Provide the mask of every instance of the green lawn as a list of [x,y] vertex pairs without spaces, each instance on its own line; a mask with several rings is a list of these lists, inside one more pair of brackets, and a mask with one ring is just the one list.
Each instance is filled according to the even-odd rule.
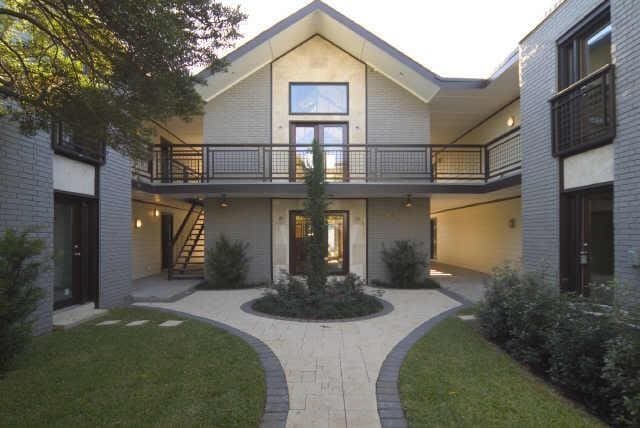
[[124,322],[114,326],[96,326],[97,320],[69,330],[35,338],[14,368],[0,382],[0,426],[63,426],[67,427],[112,426],[197,426],[220,427],[255,427],[259,425],[265,402],[265,384],[263,372],[256,353],[241,340],[209,325],[189,319],[178,327],[161,328],[156,325],[163,321],[180,318],[164,312],[139,309],[112,310],[104,319],[151,320],[147,325],[136,327],[125,327]]
[[450,318],[438,325],[413,347],[402,367],[400,375],[400,395],[410,426],[415,427],[580,427],[592,427],[603,426],[600,422],[561,396],[549,386],[520,366],[507,355],[485,340],[473,326],[456,318]]

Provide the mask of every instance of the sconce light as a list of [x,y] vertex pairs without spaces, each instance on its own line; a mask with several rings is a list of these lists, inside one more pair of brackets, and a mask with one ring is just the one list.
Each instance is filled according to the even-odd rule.
[[142,228],[143,224],[141,219],[139,218],[135,220],[135,228],[139,229]]
[[515,218],[511,218],[508,223],[510,229],[511,227],[511,229],[515,228],[516,221]]
[[222,208],[228,208],[230,205],[231,204],[227,201],[226,196],[227,195],[223,194],[219,206]]
[[404,207],[407,208],[413,207],[412,206],[411,196],[412,195],[408,194],[406,199],[403,203]]
[[161,213],[160,212],[157,208],[155,209],[154,210],[154,215],[155,217],[159,217]]
[[514,116],[509,116],[506,123],[508,127],[510,127],[514,126],[515,122],[515,120]]

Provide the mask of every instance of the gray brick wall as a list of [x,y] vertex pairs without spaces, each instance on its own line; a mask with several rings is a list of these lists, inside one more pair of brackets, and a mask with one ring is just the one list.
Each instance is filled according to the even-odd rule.
[[544,269],[557,279],[559,268],[559,171],[558,161],[552,157],[551,150],[550,98],[557,92],[557,55],[556,40],[599,4],[602,0],[570,0],[565,2],[534,31],[525,38],[520,44],[521,104],[522,121],[521,125],[522,157],[523,262],[524,270],[535,271]]
[[635,288],[637,298],[640,300],[640,268],[633,268],[629,254],[630,249],[640,253],[640,39],[640,2],[636,0],[612,0],[611,5],[613,49],[612,55],[616,68],[616,96],[617,134],[614,145],[615,161],[614,204],[615,256],[615,271],[618,279],[631,285]]
[[430,144],[430,116],[428,106],[409,92],[399,86],[389,79],[367,66],[367,142],[374,144]]
[[270,143],[271,123],[271,65],[269,64],[221,94],[205,106],[205,115],[203,119],[203,130],[204,142],[208,144],[266,144]]
[[131,174],[130,159],[114,151],[109,148],[105,165],[100,168],[99,209],[99,306],[107,308],[122,305],[128,303],[131,290],[131,259],[131,224],[132,220],[131,209]]
[[242,199],[236,198],[231,199],[229,208],[220,208],[219,199],[213,198],[205,200],[205,248],[212,248],[221,234],[232,240],[239,240],[249,243],[248,254],[250,258],[250,267],[247,281],[254,282],[271,281],[271,199],[259,198]]
[[[367,210],[368,240],[367,244],[368,282],[375,279],[386,280],[386,271],[381,258],[383,245],[390,246],[395,240],[413,240],[423,243],[423,250],[428,253],[430,240],[430,200],[425,198],[413,200],[413,206],[409,208],[404,207],[401,199],[381,198],[368,199]],[[427,268],[425,274],[429,273]]]
[[[0,233],[9,228],[21,230],[27,227],[36,227],[40,229],[33,235],[45,240],[47,257],[53,255],[53,204],[52,151],[48,135],[41,133],[33,137],[28,137],[21,134],[15,123],[0,118]],[[41,334],[51,330],[52,324],[53,270],[49,269],[39,277],[37,284],[45,290],[45,296],[35,313],[34,334]]]

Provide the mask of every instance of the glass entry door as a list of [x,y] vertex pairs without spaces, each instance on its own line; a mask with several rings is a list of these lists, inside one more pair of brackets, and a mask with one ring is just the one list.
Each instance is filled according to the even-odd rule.
[[54,208],[54,252],[55,256],[54,277],[54,308],[57,309],[68,305],[84,303],[95,299],[97,274],[96,245],[96,210],[94,201],[70,196],[56,194]]
[[323,146],[326,181],[340,182],[345,181],[348,177],[347,127],[347,123],[292,123],[291,128],[291,143],[293,147],[290,175],[291,181],[302,181],[304,177],[304,166],[309,167],[313,165],[311,145],[315,138]]
[[610,186],[591,190],[567,193],[562,198],[561,249],[561,282],[564,290],[575,292],[587,295],[589,291],[589,283],[605,283],[613,279],[614,271],[614,241],[613,218],[613,193]]
[[[331,275],[343,275],[347,274],[349,270],[348,255],[348,213],[344,211],[330,211],[326,213],[326,234],[325,238],[327,243],[325,259],[327,266],[327,273]],[[306,252],[307,243],[312,234],[309,218],[302,211],[292,211],[290,215],[290,272],[295,275],[305,274],[307,257]]]

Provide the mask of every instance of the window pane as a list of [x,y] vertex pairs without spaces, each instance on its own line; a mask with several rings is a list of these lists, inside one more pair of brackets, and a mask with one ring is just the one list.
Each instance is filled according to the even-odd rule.
[[347,106],[347,84],[292,84],[290,90],[291,113],[315,113],[338,114],[346,114],[348,109]]
[[586,56],[587,74],[594,72],[603,66],[611,62],[611,25],[608,24],[588,36],[586,42]]
[[344,246],[345,240],[345,216],[340,214],[338,215],[327,215],[326,219],[327,223],[327,270],[329,274],[336,274],[344,271],[344,260],[345,250]]

